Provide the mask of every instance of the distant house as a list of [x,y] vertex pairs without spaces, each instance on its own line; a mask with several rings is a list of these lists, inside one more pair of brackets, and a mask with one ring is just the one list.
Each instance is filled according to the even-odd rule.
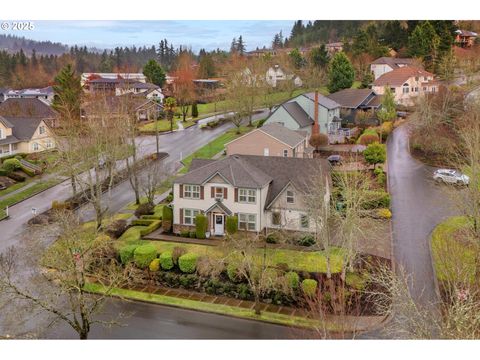
[[433,74],[417,67],[402,67],[389,72],[376,79],[373,84],[372,89],[376,94],[383,95],[385,87],[390,87],[394,95],[396,103],[409,106],[413,105],[416,98],[421,95],[430,93],[434,93],[438,91],[439,83],[435,80]]
[[132,83],[139,82],[146,83],[146,76],[142,73],[82,73],[81,78],[81,85],[84,86],[90,81],[97,79],[115,80],[122,79],[126,80]]
[[333,42],[325,45],[326,51],[327,49],[328,54],[332,55],[338,52],[344,51],[343,50],[343,42]]
[[460,30],[456,30],[455,35],[456,33],[455,39],[455,43],[459,46],[463,48],[469,48],[473,46],[478,35],[476,32],[474,32],[466,30],[462,30],[458,29]]
[[147,98],[148,99],[156,100],[161,103],[163,103],[164,95],[160,87],[154,84],[150,83],[137,82],[131,83],[122,81],[124,82],[119,82],[115,89],[115,95],[120,96],[126,94],[131,94]]
[[377,110],[381,105],[381,96],[377,95],[372,89],[344,89],[328,95],[328,98],[340,104],[341,108],[340,113],[342,120],[352,123],[355,121],[356,116],[359,111]]
[[261,57],[266,55],[275,56],[277,55],[277,53],[275,49],[270,49],[264,48],[260,49],[256,48],[258,49],[251,51],[245,53],[245,56],[250,57]]
[[54,91],[52,85],[44,88],[29,88],[16,90],[10,89],[2,89],[0,96],[0,103],[8,99],[38,99],[44,102],[48,105],[52,104],[54,97]]
[[226,155],[232,155],[236,154],[247,155],[271,156],[292,157],[309,157],[311,153],[308,148],[308,133],[304,131],[295,131],[276,123],[267,124],[244,135],[226,144],[225,145]]
[[57,122],[58,116],[57,112],[53,110],[51,106],[47,105],[44,101],[34,98],[9,98],[0,104],[0,116],[11,118],[38,118],[45,121],[52,128],[58,126]]
[[224,236],[227,216],[237,215],[239,230],[258,233],[281,229],[296,232],[317,232],[315,224],[309,217],[304,198],[306,189],[311,186],[312,174],[319,174],[320,179],[328,181],[329,169],[325,159],[305,159],[286,157],[271,157],[244,155],[232,155],[219,160],[194,159],[187,174],[175,179],[173,189],[173,232],[178,233],[195,229],[196,215],[204,214],[209,222],[207,228],[212,236]]
[[415,65],[414,59],[408,58],[381,57],[377,59],[370,64],[370,68],[374,76],[375,81],[381,76],[391,71],[404,67],[411,66]]
[[283,82],[289,81],[293,81],[293,84],[297,87],[301,87],[303,84],[302,80],[294,74],[289,74],[284,71],[278,64],[274,66],[269,68],[266,73],[266,81],[270,86],[275,87],[279,86]]
[[[312,134],[312,129],[315,122],[315,94],[313,92],[300,95],[280,105],[265,121],[265,125],[273,123],[278,123],[292,130],[300,130],[308,132],[309,135]],[[341,127],[340,111],[341,106],[336,102],[318,93],[318,100],[317,104],[318,114],[319,133],[330,134],[336,133]]]
[[45,121],[40,118],[28,117],[24,118],[20,117],[8,117],[0,116],[0,157],[20,153],[31,153],[38,152],[55,148],[55,142],[51,130]]

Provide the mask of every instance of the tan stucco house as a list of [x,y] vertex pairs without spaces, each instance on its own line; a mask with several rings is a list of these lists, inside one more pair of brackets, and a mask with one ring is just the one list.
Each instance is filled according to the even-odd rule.
[[0,157],[17,153],[31,153],[38,152],[55,148],[55,142],[50,128],[44,120],[40,118],[30,118],[8,117],[0,116]]
[[232,155],[219,160],[193,159],[188,173],[174,181],[173,190],[174,195],[173,206],[173,229],[175,233],[195,229],[195,216],[201,213],[206,215],[208,220],[208,230],[211,236],[221,236],[225,234],[226,217],[234,215],[238,217],[239,229],[257,233],[280,229],[295,232],[316,232],[315,222],[310,219],[303,199],[305,192],[311,182],[311,174],[328,174],[328,165],[325,159],[311,159],[284,157],[272,157],[245,155]]
[[247,155],[270,156],[295,157],[299,158],[311,156],[312,152],[308,145],[308,133],[305,131],[295,131],[288,128],[277,123],[271,123],[250,132],[230,142],[225,145],[226,155],[240,154]]

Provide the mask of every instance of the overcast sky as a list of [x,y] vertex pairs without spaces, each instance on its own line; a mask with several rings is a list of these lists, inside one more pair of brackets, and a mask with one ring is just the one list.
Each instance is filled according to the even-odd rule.
[[252,50],[257,47],[270,46],[274,34],[282,30],[284,35],[288,35],[293,24],[293,20],[284,20],[278,21],[270,20],[226,21],[222,20],[182,21],[170,20],[152,21],[67,21],[34,21],[35,29],[31,31],[11,31],[7,33],[37,40],[49,40],[53,42],[59,42],[69,45],[75,44],[101,48],[112,48],[116,46],[130,46],[157,45],[161,39],[166,38],[176,46],[183,45],[191,46],[194,51],[204,48],[210,50],[218,48],[229,49],[233,37],[242,35],[247,47],[247,51]]

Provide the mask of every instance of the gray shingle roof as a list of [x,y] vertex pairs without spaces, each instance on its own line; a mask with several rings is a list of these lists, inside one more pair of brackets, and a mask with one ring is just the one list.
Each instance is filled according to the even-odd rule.
[[[339,105],[336,101],[330,99],[322,94],[318,94],[318,101],[319,105],[324,107],[328,109],[328,110],[332,110],[337,108],[340,107],[340,103]],[[303,94],[304,96],[313,101],[314,101],[315,96],[314,92],[310,92],[310,93]]]
[[389,65],[392,69],[395,69],[399,67],[399,64],[406,65],[410,65],[414,64],[414,59],[408,58],[404,58],[384,57],[380,57],[372,62],[371,64],[385,64]]
[[49,118],[53,118],[56,116],[56,112],[48,105],[42,101],[38,99],[34,98],[9,98],[0,104],[0,115],[6,117],[30,117]]
[[[292,158],[288,157],[273,157],[246,155],[233,155],[217,161],[206,161],[199,159],[192,160],[192,169],[185,175],[176,179],[174,182],[182,184],[196,184],[201,185],[217,173],[224,177],[229,183],[236,187],[260,188],[268,184],[270,184],[267,196],[266,207],[270,206],[272,202],[289,183],[298,189],[303,190],[308,187],[311,174],[320,169],[321,172],[327,174],[329,170],[328,164],[325,159]],[[199,166],[195,164],[198,160],[204,166]]]
[[36,130],[42,121],[42,118],[30,118],[8,117],[4,117],[12,126],[12,135],[21,141],[24,140],[30,140],[34,134]]
[[371,100],[372,95],[376,96],[373,90],[369,89],[344,89],[337,92],[328,95],[328,98],[340,104],[344,108],[350,108],[355,109],[368,102],[367,100]]
[[291,101],[293,102],[287,102],[281,105],[292,117],[297,123],[299,126],[301,128],[313,125],[314,121],[303,109],[296,101]]
[[277,123],[270,123],[272,124],[267,124],[261,127],[259,130],[264,132],[293,148],[301,142],[305,140],[305,136],[303,136],[299,133]]

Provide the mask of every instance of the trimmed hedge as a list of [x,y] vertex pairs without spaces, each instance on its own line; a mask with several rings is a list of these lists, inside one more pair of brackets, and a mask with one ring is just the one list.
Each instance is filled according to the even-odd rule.
[[389,208],[390,206],[390,194],[384,191],[366,191],[366,193],[368,200],[363,204],[363,208],[369,210],[367,209],[385,208]]
[[160,270],[160,259],[156,258],[152,260],[149,266],[149,270],[153,272],[156,272]]
[[179,267],[182,272],[185,273],[194,273],[196,269],[196,264],[198,259],[198,255],[194,253],[188,253],[179,257],[178,262]]
[[173,217],[173,209],[167,206],[164,206],[162,210],[162,220],[163,230],[166,232],[170,232],[172,227]]
[[172,253],[171,251],[167,251],[162,253],[161,252],[159,259],[160,265],[163,270],[170,270],[174,267],[173,256],[172,258]]
[[36,175],[34,171],[22,165],[20,169],[26,174],[31,177],[34,177]]
[[137,247],[134,252],[134,261],[137,267],[142,268],[142,269],[148,267],[153,260],[157,257],[157,251],[155,247],[155,246],[148,244],[146,245],[142,245]]
[[162,223],[162,221],[158,220],[153,220],[155,221],[151,221],[150,225],[147,226],[141,229],[140,230],[140,235],[143,236],[147,235],[154,231],[160,227]]
[[18,182],[24,182],[26,179],[26,177],[20,174],[13,172],[12,172],[7,175],[7,176],[12,179]]
[[7,159],[3,161],[2,166],[2,168],[6,170],[11,172],[12,171],[21,169],[22,166],[19,160],[14,158],[10,158],[12,159]]
[[134,257],[134,252],[138,246],[139,245],[128,245],[123,247],[119,250],[119,252],[120,260],[123,265],[125,265],[132,261]]
[[226,219],[226,232],[231,235],[235,234],[238,230],[238,217],[236,216],[227,216]]
[[202,214],[198,214],[196,217],[196,238],[200,239],[204,239],[206,238],[207,224],[207,218],[206,216]]
[[309,297],[313,297],[316,295],[317,287],[318,284],[316,280],[312,279],[304,279],[301,284],[301,288],[302,288],[304,294]]
[[300,283],[300,279],[299,274],[293,271],[290,271],[285,274],[285,276],[287,280],[290,287],[294,290],[296,290],[298,287]]
[[145,215],[141,216],[141,219],[144,220],[162,220],[162,216],[160,215],[152,214],[154,215]]

